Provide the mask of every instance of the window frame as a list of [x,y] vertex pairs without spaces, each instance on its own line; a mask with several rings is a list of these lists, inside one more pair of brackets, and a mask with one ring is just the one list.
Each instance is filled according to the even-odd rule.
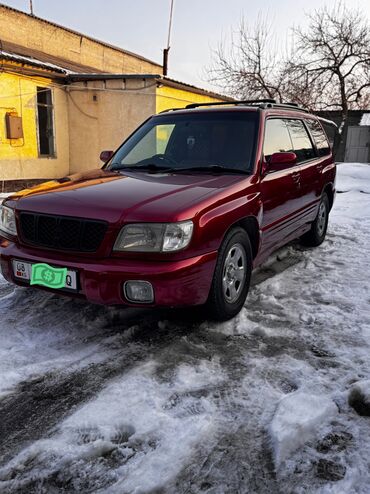
[[[318,159],[320,157],[314,141],[305,122],[304,117],[276,115],[268,115],[264,121],[264,129],[262,145],[262,153],[263,161],[267,163],[265,157],[263,150],[266,136],[266,124],[268,120],[276,119],[283,120],[300,120],[302,123],[307,133],[314,151],[315,157],[302,161],[296,163],[296,164],[286,168],[285,170],[290,170],[302,165]],[[290,133],[288,124],[286,124],[289,135],[291,140],[293,152],[294,152],[294,148],[292,138]],[[281,170],[270,171],[269,173],[280,173]]]
[[[52,88],[43,86],[36,85],[36,110],[35,114],[36,118],[36,132],[37,136],[38,158],[41,159],[57,159],[56,140],[56,127],[55,118],[54,93]],[[40,143],[40,132],[39,111],[39,107],[51,109],[52,135],[52,143],[53,149],[51,154],[41,154]],[[50,104],[40,103],[38,101],[38,91],[50,91]]]
[[[312,141],[313,142],[316,153],[316,157],[319,159],[325,158],[329,157],[332,153],[332,147],[328,137],[324,128],[322,124],[319,119],[312,118],[308,119],[307,116],[304,120],[304,123]],[[312,121],[318,123],[326,139],[328,146],[328,153],[324,154],[325,155],[320,155],[316,142],[307,123],[308,121]]]
[[[305,122],[304,117],[288,117],[287,120],[300,120],[306,132],[311,143],[312,148],[314,152],[314,156],[305,160],[296,163],[299,165],[305,164],[315,160],[318,158],[318,154],[316,146],[314,141]],[[294,147],[293,145],[293,152],[295,152]],[[289,132],[289,125],[287,125],[288,129]],[[293,144],[293,138],[292,140],[292,146]]]
[[[102,169],[109,170],[115,165],[114,159],[119,155],[123,147],[132,139],[133,139],[135,143],[134,146],[141,140],[140,133],[145,132],[145,128],[148,124],[152,124],[154,126],[158,124],[173,123],[172,112],[165,112],[157,114],[150,117],[146,120],[129,135],[120,145],[109,160],[102,166]],[[262,122],[258,111],[246,112],[240,109],[236,114],[249,113],[253,113],[253,117],[249,120],[253,121],[255,126],[253,144],[251,150],[251,159],[250,166],[245,169],[248,175],[251,176],[257,173],[259,163],[257,159],[260,131]],[[199,118],[200,120],[208,115],[212,115],[213,111],[205,111],[199,114]],[[233,113],[236,111],[228,109],[222,111],[223,114],[228,115]],[[183,117],[185,118],[189,115],[188,112],[180,113],[179,111],[179,117]],[[173,136],[171,135],[169,143]],[[194,114],[198,116],[198,112]],[[171,121],[166,122],[167,119]],[[135,137],[138,139],[135,141]],[[242,116],[240,119],[243,120]]]

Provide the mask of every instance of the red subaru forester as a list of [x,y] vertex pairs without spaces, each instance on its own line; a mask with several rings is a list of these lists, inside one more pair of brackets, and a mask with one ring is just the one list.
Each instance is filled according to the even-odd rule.
[[103,168],[45,183],[7,198],[1,207],[0,230],[0,250],[2,273],[8,281],[24,286],[30,285],[32,265],[42,263],[54,268],[65,268],[65,285],[57,291],[96,303],[114,305],[175,307],[205,304],[209,318],[225,320],[235,316],[243,307],[249,287],[251,271],[275,250],[293,239],[301,237],[307,245],[316,246],[323,242],[335,193],[335,166],[330,145],[319,118],[292,104],[277,104],[273,99],[215,105],[190,105],[185,109],[170,110],[147,119],[114,153],[101,154],[109,158]]

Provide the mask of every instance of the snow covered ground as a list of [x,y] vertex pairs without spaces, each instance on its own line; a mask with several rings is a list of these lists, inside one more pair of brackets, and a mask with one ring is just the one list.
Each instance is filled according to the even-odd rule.
[[183,312],[171,313],[109,309],[9,285],[0,277],[0,493],[55,493],[64,492],[139,493],[158,492],[181,493],[368,493],[370,481],[370,417],[359,415],[347,401],[362,393],[370,401],[370,268],[368,258],[370,239],[370,165],[343,164],[338,167],[337,196],[326,242],[318,249],[303,249],[297,243],[283,249],[256,273],[245,308],[237,318],[225,324],[196,323]]

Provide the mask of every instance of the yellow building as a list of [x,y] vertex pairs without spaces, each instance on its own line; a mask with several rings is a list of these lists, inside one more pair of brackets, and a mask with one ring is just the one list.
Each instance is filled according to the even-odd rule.
[[190,103],[224,101],[228,98],[162,76],[162,66],[145,58],[44,20],[0,4],[0,191],[18,188],[40,180],[63,177],[68,174],[101,166],[99,155],[102,149],[115,149],[140,123],[151,115],[169,108],[185,106]]

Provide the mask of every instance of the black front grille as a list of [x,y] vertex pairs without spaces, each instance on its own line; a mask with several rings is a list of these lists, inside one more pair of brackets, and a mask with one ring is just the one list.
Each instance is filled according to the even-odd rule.
[[82,252],[95,252],[100,246],[108,227],[107,222],[70,217],[39,214],[20,212],[20,229],[21,239],[28,244],[61,250],[66,250]]

